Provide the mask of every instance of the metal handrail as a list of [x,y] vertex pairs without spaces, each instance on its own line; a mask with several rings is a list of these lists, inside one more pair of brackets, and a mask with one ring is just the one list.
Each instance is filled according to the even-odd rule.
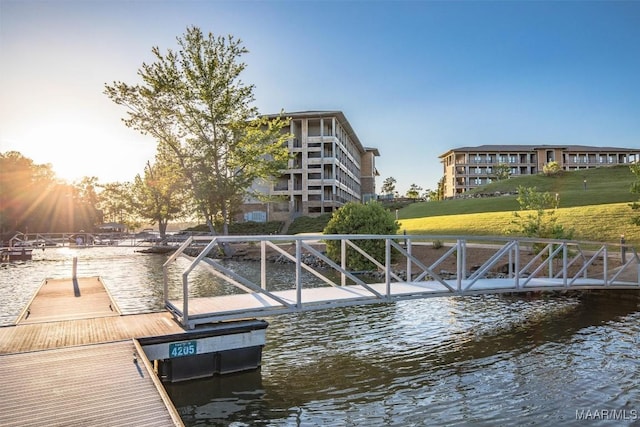
[[[549,284],[546,289],[558,289],[596,287],[640,287],[640,266],[631,280],[626,282],[618,280],[621,274],[640,262],[637,251],[631,245],[623,245],[629,258],[612,277],[607,277],[612,271],[610,255],[616,253],[609,248],[622,248],[620,244],[604,244],[600,242],[583,242],[564,240],[506,237],[407,235],[318,235],[270,236],[191,236],[169,257],[163,266],[164,294],[165,306],[188,328],[194,327],[195,322],[204,322],[216,318],[215,313],[189,315],[189,276],[198,265],[205,266],[216,275],[244,292],[263,295],[275,304],[262,312],[289,312],[310,309],[303,300],[304,291],[302,272],[307,271],[330,287],[343,288],[354,287],[367,292],[354,299],[364,303],[392,301],[401,299],[394,291],[394,285],[403,283],[441,289],[436,295],[459,295],[484,292],[487,278],[501,259],[508,259],[508,271],[505,279],[490,280],[509,280],[510,285],[501,291],[525,291],[542,289],[539,281],[544,278]],[[208,256],[217,244],[260,242],[260,282],[257,283],[235,272]],[[294,263],[295,271],[294,285],[295,299],[289,299],[274,291],[267,290],[267,248]],[[379,289],[375,283],[367,283],[348,267],[348,251],[363,255],[384,278],[383,287]],[[167,268],[180,256],[192,260],[182,273],[182,305],[178,307],[170,301]],[[445,241],[450,248],[430,267],[421,262],[414,253],[415,248],[435,241]],[[468,272],[468,255],[477,247],[495,251],[474,272]],[[341,253],[338,260],[333,260],[314,247],[312,243],[333,241],[340,241]],[[377,259],[359,245],[359,241],[373,239],[384,241],[384,259]],[[440,264],[455,257],[456,273],[452,280],[435,271]],[[522,252],[535,244],[547,245],[522,267]],[[393,257],[406,259],[407,275],[404,281],[394,269],[398,266]],[[303,252],[313,256],[324,264],[322,268],[305,264],[302,259]],[[185,252],[189,246],[206,243],[197,256],[187,256]],[[598,272],[599,279],[592,271],[596,260],[602,260],[602,273]],[[278,245],[292,242],[295,250],[293,255]],[[350,300],[346,302],[336,300],[333,306],[330,301],[327,307],[357,303]],[[261,311],[254,309],[245,309],[236,314],[250,315]],[[339,280],[330,279],[327,275],[328,270],[339,274]],[[419,269],[414,278],[412,269]],[[561,269],[554,273],[554,267]]]

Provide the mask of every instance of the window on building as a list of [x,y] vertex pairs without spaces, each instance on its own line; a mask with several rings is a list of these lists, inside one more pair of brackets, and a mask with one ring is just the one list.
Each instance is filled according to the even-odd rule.
[[254,222],[266,222],[266,212],[260,211],[254,211],[246,213],[245,212],[244,217],[245,221]]

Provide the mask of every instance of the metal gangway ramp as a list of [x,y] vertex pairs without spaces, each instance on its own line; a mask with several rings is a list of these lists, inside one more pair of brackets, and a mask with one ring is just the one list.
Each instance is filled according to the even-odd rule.
[[[193,329],[199,324],[365,304],[382,303],[420,298],[474,295],[478,294],[601,289],[640,289],[640,259],[634,247],[626,245],[544,239],[464,236],[385,235],[296,235],[292,236],[192,236],[179,247],[163,266],[165,306],[186,329]],[[211,257],[225,247],[233,247],[241,244],[259,248],[259,260],[251,261],[259,264],[260,276],[258,281],[229,268],[224,258]],[[232,294],[216,294],[195,297],[192,293],[190,277],[194,270],[203,267],[237,291]],[[182,273],[182,287],[180,295],[170,294],[168,268],[179,257],[185,257],[191,260]],[[418,248],[443,243],[445,247],[439,259],[426,266],[414,253]],[[292,276],[274,284],[270,274],[274,256],[291,264]],[[376,270],[367,275],[348,269],[348,257],[356,253],[370,261]],[[377,259],[362,248],[365,241],[376,241],[384,247],[384,256]],[[330,259],[321,247],[328,241],[339,241],[340,255],[337,261]],[[474,251],[488,254],[481,264],[469,265]],[[440,267],[453,259],[455,263],[455,271],[445,272]],[[305,279],[304,275],[317,279],[312,283]]]

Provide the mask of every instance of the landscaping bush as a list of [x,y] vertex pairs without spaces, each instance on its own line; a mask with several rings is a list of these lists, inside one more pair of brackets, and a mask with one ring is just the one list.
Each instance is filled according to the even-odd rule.
[[295,219],[289,227],[286,233],[291,235],[301,233],[321,233],[331,218],[331,214],[327,213],[328,214],[323,214],[317,217],[312,217],[302,216]]
[[[395,235],[399,229],[399,225],[394,216],[379,203],[371,202],[364,204],[352,202],[346,204],[333,214],[324,230],[324,234],[362,234]],[[356,240],[354,243],[379,262],[384,263],[385,255],[385,240]],[[362,255],[352,248],[347,248],[347,267],[353,270],[370,270],[375,268],[374,264]],[[326,240],[327,255],[336,262],[340,260],[341,252],[341,242],[336,240]]]

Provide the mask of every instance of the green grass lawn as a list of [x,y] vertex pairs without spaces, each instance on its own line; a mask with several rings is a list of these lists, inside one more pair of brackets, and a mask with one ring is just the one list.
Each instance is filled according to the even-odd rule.
[[[519,186],[536,187],[538,191],[558,194],[560,207],[557,211],[558,221],[567,230],[573,230],[575,240],[615,243],[620,242],[620,236],[624,234],[627,242],[636,245],[640,245],[640,227],[630,224],[633,213],[628,204],[639,199],[639,195],[630,192],[630,187],[635,178],[627,165],[569,172],[556,177],[534,176],[524,176],[493,183],[470,193],[492,194],[514,192]],[[430,202],[413,203],[396,211],[401,225],[400,233],[438,235],[503,236],[515,228],[513,212],[520,210],[514,194],[489,197],[478,197]],[[331,215],[327,214],[319,218],[298,218],[288,230],[292,234],[303,232],[322,232]]]
[[[630,224],[632,212],[627,203],[608,204],[562,208],[557,210],[558,223],[563,225],[567,229],[574,229],[574,239],[580,240],[615,243],[619,242],[620,237],[623,233],[628,243],[640,244],[640,227]],[[450,235],[486,235],[501,236],[507,234],[509,229],[513,229],[514,211],[507,212],[488,212],[452,215],[430,216],[418,218],[400,219],[401,232],[405,231],[409,234]]]
[[[616,166],[570,172],[566,172],[559,176],[549,177],[538,175],[516,177],[493,183],[469,193],[469,195],[480,194],[490,194],[515,192],[519,185],[527,187],[536,187],[538,191],[558,194],[560,208],[628,202],[638,200],[638,195],[630,192],[630,187],[635,178],[628,166]],[[457,199],[432,202],[422,202],[409,205],[398,212],[399,219],[419,218],[435,216],[488,212],[510,212],[519,209],[515,196],[504,195],[491,197]],[[587,181],[585,191],[584,180]]]
[[[624,234],[627,242],[640,245],[640,227],[630,224],[633,213],[628,204],[638,200],[638,194],[630,193],[630,187],[635,178],[627,166],[617,166],[570,172],[555,177],[535,176],[524,176],[493,183],[469,194],[492,194],[513,192],[521,185],[527,187],[536,187],[538,191],[558,194],[560,208],[557,212],[558,222],[568,229],[574,230],[574,239],[604,242],[619,242],[620,236]],[[513,227],[513,212],[520,210],[515,196],[502,195],[490,197],[461,199],[415,203],[397,211],[401,226],[401,231],[410,234],[454,235],[488,235],[503,236]]]

